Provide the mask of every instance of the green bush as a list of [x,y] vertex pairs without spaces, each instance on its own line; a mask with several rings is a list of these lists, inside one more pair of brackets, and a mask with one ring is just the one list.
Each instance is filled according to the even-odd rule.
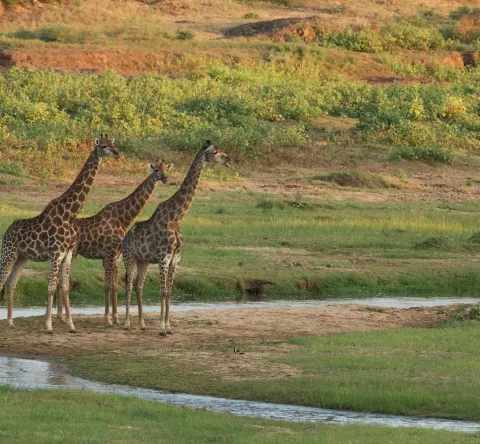
[[5,162],[0,161],[0,173],[4,173],[19,177],[26,177],[28,172],[26,168],[22,165],[20,163],[14,162],[5,161]]
[[4,1],[6,8],[12,8],[16,7],[19,3],[19,0],[4,0]]
[[182,31],[178,30],[176,34],[176,39],[179,40],[190,40],[194,39],[195,35],[193,32],[189,31]]
[[243,17],[245,19],[260,19],[260,16],[258,14],[251,12],[250,13],[246,13]]
[[377,53],[386,51],[405,50],[433,50],[441,48],[446,44],[443,35],[436,29],[423,26],[416,26],[406,23],[401,23],[390,27],[386,27],[378,31],[367,28],[361,28],[357,30],[349,27],[339,31],[334,31],[325,34],[318,37],[317,42],[323,45],[339,47],[353,51],[362,52]]
[[411,160],[425,160],[451,164],[456,156],[449,150],[439,145],[428,145],[430,146],[418,147],[408,147],[406,146],[397,148],[391,151],[390,158],[392,160],[406,159]]

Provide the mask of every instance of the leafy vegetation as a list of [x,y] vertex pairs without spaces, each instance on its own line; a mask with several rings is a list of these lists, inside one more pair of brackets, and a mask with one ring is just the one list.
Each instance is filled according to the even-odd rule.
[[311,122],[326,115],[358,118],[357,138],[400,147],[391,155],[398,158],[425,159],[452,163],[456,150],[477,149],[480,143],[476,136],[480,126],[476,102],[478,84],[473,83],[474,78],[461,85],[414,85],[378,87],[333,80],[319,82],[294,73],[276,72],[271,65],[231,68],[210,63],[206,75],[194,78],[172,78],[147,74],[133,78],[125,78],[108,72],[99,76],[13,69],[0,76],[0,152],[8,153],[13,162],[22,163],[26,156],[29,160],[42,159],[45,166],[43,175],[54,174],[56,164],[62,161],[61,153],[72,160],[80,158],[74,155],[77,146],[105,128],[115,134],[125,155],[143,155],[136,145],[143,145],[142,140],[150,140],[149,144],[181,150],[197,149],[207,139],[211,139],[228,150],[245,154],[251,158],[257,158],[272,149],[290,146],[305,147],[312,145],[312,137],[318,129]]

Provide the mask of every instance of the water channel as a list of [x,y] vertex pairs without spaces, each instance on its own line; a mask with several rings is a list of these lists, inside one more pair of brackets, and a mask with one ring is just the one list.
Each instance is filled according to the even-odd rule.
[[[480,432],[480,422],[413,417],[345,411],[290,405],[226,399],[206,396],[167,393],[155,390],[91,381],[69,375],[62,365],[42,361],[9,357],[0,357],[0,384],[23,389],[47,389],[57,388],[90,390],[96,392],[138,397],[144,399],[218,412],[227,412],[237,415],[264,419],[335,424],[353,424],[378,425],[396,427],[416,427],[470,433]],[[280,301],[249,303],[214,303],[180,304],[174,306],[173,311],[179,311],[246,308],[253,307],[320,306],[346,304],[357,304],[386,307],[405,308],[426,306],[430,307],[453,304],[470,304],[479,302],[479,299],[467,298],[375,298],[356,300],[350,299],[322,301]],[[34,316],[44,314],[44,307],[31,307],[15,310],[15,316]],[[75,314],[101,314],[104,307],[75,307]],[[6,318],[6,309],[0,308],[0,319]],[[158,311],[158,306],[148,306],[145,311]]]
[[[303,307],[307,306],[315,307],[335,305],[357,304],[380,307],[388,307],[402,309],[406,309],[416,307],[431,307],[455,304],[474,304],[480,302],[479,298],[449,298],[445,297],[435,298],[425,298],[405,297],[395,298],[341,299],[319,300],[291,301],[280,300],[274,301],[248,302],[217,302],[195,303],[186,303],[172,304],[170,311],[175,312],[183,312],[197,310],[228,310],[242,308],[285,307]],[[45,315],[45,307],[14,307],[14,318],[20,317],[37,316]],[[72,311],[73,315],[95,315],[103,314],[104,310],[103,306],[72,306]],[[146,312],[160,312],[159,304],[155,305],[144,305],[143,310]],[[0,307],[0,320],[7,319],[7,311],[6,307]],[[132,303],[131,312],[136,313],[136,305]],[[119,306],[119,313],[125,313],[125,307]]]

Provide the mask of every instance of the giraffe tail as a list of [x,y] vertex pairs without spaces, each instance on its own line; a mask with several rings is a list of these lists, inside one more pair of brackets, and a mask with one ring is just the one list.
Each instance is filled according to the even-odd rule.
[[2,305],[4,304],[5,296],[6,285],[4,284],[0,293],[0,304]]
[[[136,276],[133,282],[133,286],[136,287],[137,281],[138,276]],[[125,273],[125,286],[127,282],[127,273]]]

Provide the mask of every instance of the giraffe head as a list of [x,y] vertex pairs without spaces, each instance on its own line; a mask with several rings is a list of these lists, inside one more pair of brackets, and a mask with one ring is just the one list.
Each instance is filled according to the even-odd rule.
[[205,160],[212,163],[222,164],[228,167],[230,166],[231,158],[226,154],[220,151],[214,146],[209,139],[205,144],[202,149],[203,149],[206,155]]
[[95,149],[97,153],[100,157],[113,157],[117,160],[119,157],[119,153],[116,148],[114,144],[116,138],[111,138],[109,139],[107,134],[103,135],[101,134],[99,139],[95,139]]
[[150,164],[149,166],[157,181],[162,181],[165,185],[168,181],[167,174],[167,172],[173,168],[173,164],[166,164],[164,159],[161,160],[157,159],[156,164]]

